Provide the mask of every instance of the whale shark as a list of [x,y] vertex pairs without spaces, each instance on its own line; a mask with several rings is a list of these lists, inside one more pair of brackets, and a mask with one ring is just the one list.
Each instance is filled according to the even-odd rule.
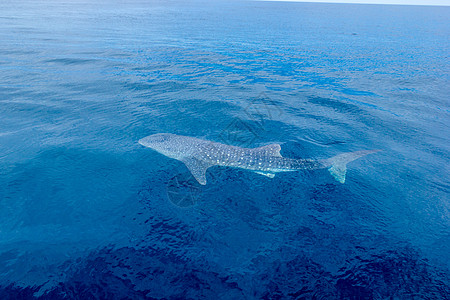
[[202,185],[207,185],[206,174],[207,169],[213,166],[222,166],[238,168],[252,171],[270,178],[274,178],[275,174],[281,172],[288,172],[302,170],[311,170],[327,168],[332,176],[340,183],[345,183],[346,178],[347,164],[352,161],[369,154],[377,152],[382,150],[365,150],[340,154],[330,158],[317,160],[311,159],[295,159],[283,157],[280,153],[281,148],[280,144],[271,144],[256,148],[243,148],[200,139],[192,137],[184,136],[168,133],[158,133],[143,138],[138,141],[141,145],[152,149],[166,156],[183,162],[198,182]]

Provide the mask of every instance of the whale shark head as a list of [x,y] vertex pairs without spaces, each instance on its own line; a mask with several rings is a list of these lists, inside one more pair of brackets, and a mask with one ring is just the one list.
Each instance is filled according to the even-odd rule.
[[164,155],[172,158],[179,159],[184,157],[190,154],[190,150],[191,148],[185,137],[174,134],[166,133],[158,133],[143,138],[138,141],[142,146],[148,147]]

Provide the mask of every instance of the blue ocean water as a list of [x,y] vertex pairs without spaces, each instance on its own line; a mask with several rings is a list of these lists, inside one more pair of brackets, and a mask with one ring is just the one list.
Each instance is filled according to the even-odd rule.
[[[450,97],[450,7],[325,4],[246,1],[15,1],[0,1],[0,299],[290,299],[449,299],[450,242]],[[282,143],[282,156],[297,158],[325,158],[345,152],[369,149],[384,150],[349,164],[346,184],[337,183],[325,170],[279,174],[273,180],[244,170],[219,167],[208,169],[206,187],[197,184],[183,164],[138,145],[139,138],[159,132],[175,133],[245,147],[256,147],[272,143]]]

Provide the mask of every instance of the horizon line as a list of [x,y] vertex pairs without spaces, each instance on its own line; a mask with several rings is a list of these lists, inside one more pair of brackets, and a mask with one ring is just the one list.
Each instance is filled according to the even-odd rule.
[[439,3],[398,3],[398,1],[391,1],[391,3],[381,3],[376,1],[376,0],[368,2],[364,2],[356,0],[355,1],[347,0],[349,1],[342,0],[344,1],[336,0],[338,1],[322,0],[250,0],[253,1],[276,2],[288,2],[309,3],[313,3],[336,4],[355,4],[378,5],[388,5],[411,6],[433,6],[450,7],[450,2],[449,4]]

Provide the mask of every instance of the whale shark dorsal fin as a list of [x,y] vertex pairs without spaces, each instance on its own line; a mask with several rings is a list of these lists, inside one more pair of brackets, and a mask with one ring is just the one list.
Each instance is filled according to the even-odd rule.
[[194,157],[188,157],[181,160],[186,166],[194,177],[200,184],[205,185],[206,185],[206,170],[213,165],[198,159]]
[[272,156],[276,156],[281,157],[280,150],[281,150],[281,146],[278,144],[271,144],[269,145],[268,145],[260,147],[254,149],[254,151],[261,152],[263,152],[267,154]]

